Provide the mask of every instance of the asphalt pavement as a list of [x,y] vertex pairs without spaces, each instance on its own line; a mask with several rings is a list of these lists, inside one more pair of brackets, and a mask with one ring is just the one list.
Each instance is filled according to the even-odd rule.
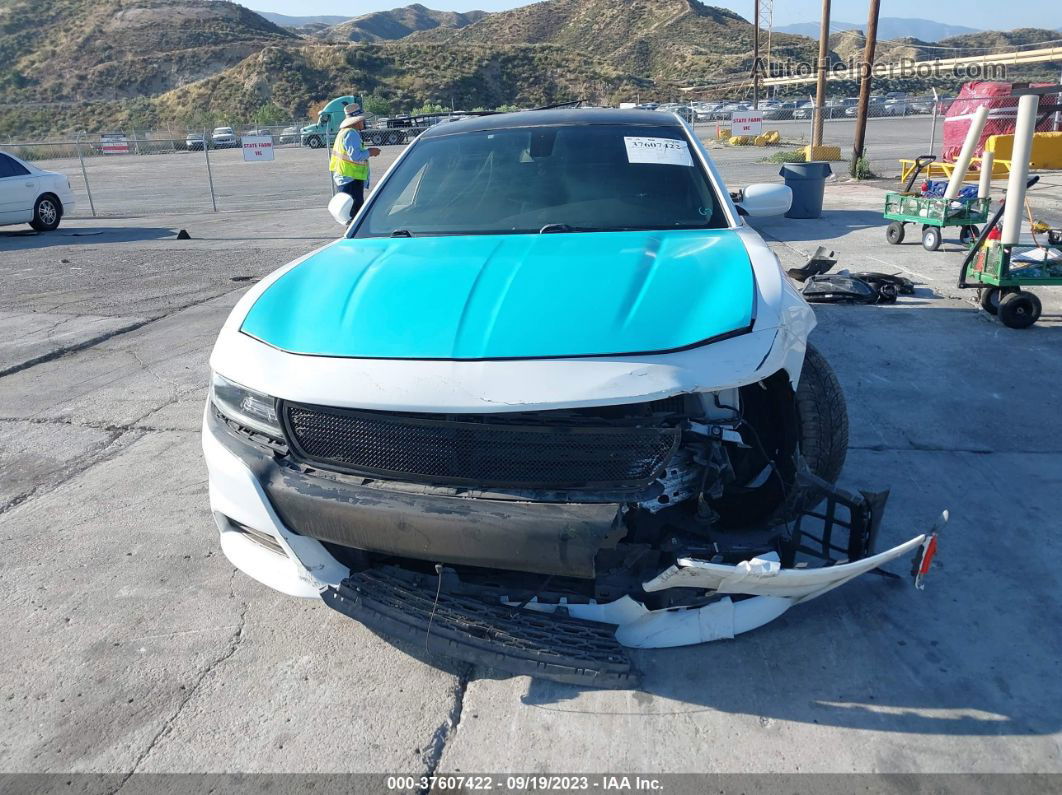
[[[0,729],[0,772],[19,772],[173,772],[457,772],[519,770],[527,772],[1062,772],[1062,643],[1053,630],[1062,620],[1059,517],[1062,513],[1062,418],[1056,399],[1062,353],[1062,290],[1042,290],[1046,317],[1028,331],[1005,329],[953,287],[962,254],[955,240],[928,254],[915,242],[889,247],[880,216],[881,185],[830,184],[823,219],[756,221],[785,266],[798,265],[819,243],[838,250],[839,267],[900,272],[919,282],[918,293],[892,306],[820,306],[813,340],[833,364],[847,396],[853,431],[843,485],[892,492],[880,542],[889,546],[928,528],[945,508],[952,516],[926,591],[916,592],[907,581],[865,576],[733,641],[635,654],[646,680],[639,691],[594,691],[411,656],[319,603],[282,597],[234,570],[218,547],[198,437],[212,343],[229,309],[250,283],[339,232],[321,208],[247,212],[156,212],[120,219],[68,219],[56,233],[29,237],[0,229],[0,451],[1,635],[5,640]],[[739,184],[755,180],[749,171],[720,157],[724,173]]]

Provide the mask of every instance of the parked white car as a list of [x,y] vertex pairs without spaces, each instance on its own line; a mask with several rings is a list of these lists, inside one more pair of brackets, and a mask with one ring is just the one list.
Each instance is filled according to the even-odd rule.
[[41,169],[12,155],[0,151],[0,225],[29,224],[38,231],[52,231],[58,227],[62,218],[76,207],[76,202],[68,178],[61,174]]

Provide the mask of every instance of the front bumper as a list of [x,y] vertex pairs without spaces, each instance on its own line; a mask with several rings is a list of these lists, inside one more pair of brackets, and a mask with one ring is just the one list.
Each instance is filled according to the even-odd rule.
[[[662,648],[730,638],[764,625],[789,609],[897,558],[930,548],[931,536],[923,533],[887,551],[856,561],[815,568],[784,568],[768,555],[730,566],[687,557],[643,584],[645,593],[676,587],[702,589],[714,599],[699,607],[654,609],[628,595],[610,602],[549,603],[519,599],[519,593],[493,604],[443,592],[444,552],[422,527],[433,527],[449,539],[466,526],[465,549],[484,560],[492,555],[511,563],[513,555],[498,544],[508,538],[509,547],[537,555],[536,543],[547,548],[549,558],[576,570],[585,565],[590,544],[614,542],[613,505],[586,506],[601,514],[577,516],[571,524],[576,533],[555,535],[531,528],[533,513],[502,526],[479,516],[441,514],[425,518],[400,511],[440,510],[425,495],[353,490],[340,496],[321,484],[298,483],[261,450],[231,434],[208,403],[204,418],[203,447],[209,473],[210,504],[221,533],[221,547],[232,563],[253,578],[289,595],[323,598],[327,604],[384,634],[427,641],[428,650],[513,672],[602,686],[629,687],[637,678],[619,647]],[[335,558],[321,540],[294,531],[282,516],[312,517],[317,512],[313,532],[347,546],[371,532],[376,543],[391,531],[395,553],[436,563],[437,577],[395,570],[386,576],[377,568],[355,572]],[[435,606],[425,611],[425,599]]]

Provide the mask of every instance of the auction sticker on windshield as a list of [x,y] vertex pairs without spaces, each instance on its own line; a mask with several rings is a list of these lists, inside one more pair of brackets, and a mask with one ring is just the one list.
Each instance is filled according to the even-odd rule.
[[629,163],[639,163],[666,164],[692,167],[693,163],[687,143],[682,140],[668,138],[648,137],[624,137],[625,144]]

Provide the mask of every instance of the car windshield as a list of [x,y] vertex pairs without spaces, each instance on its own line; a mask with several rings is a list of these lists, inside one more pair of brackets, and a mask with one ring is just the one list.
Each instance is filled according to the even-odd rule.
[[678,229],[726,227],[727,222],[712,184],[691,150],[681,127],[640,125],[575,125],[502,129],[461,133],[418,141],[372,198],[352,236],[361,237]]

